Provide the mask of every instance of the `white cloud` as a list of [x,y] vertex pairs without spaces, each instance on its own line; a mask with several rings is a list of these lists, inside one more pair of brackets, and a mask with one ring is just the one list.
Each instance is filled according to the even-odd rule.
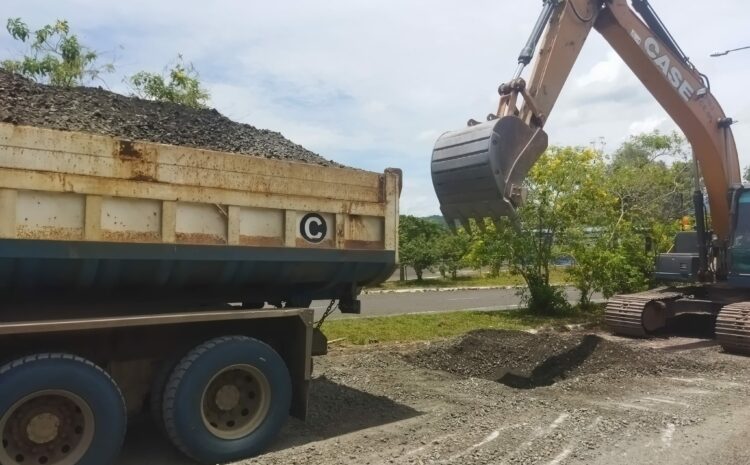
[[[98,50],[117,51],[118,75],[108,81],[115,90],[122,90],[121,77],[141,69],[159,70],[179,52],[194,62],[212,93],[212,105],[234,119],[281,132],[291,139],[342,163],[379,171],[388,166],[402,166],[406,175],[402,210],[419,215],[439,212],[429,176],[429,161],[434,140],[441,132],[462,127],[469,118],[482,119],[497,108],[497,86],[514,72],[517,55],[541,7],[532,1],[527,8],[508,9],[508,1],[476,0],[470,3],[445,0],[382,1],[312,0],[265,1],[133,0],[129,2],[4,0],[4,13],[22,17],[35,27],[62,17],[68,19],[83,41]],[[674,127],[668,117],[602,38],[592,32],[546,126],[552,144],[586,145],[601,136],[612,150],[633,131],[655,127],[667,129]],[[714,0],[701,25],[701,34],[695,34],[695,15],[684,15],[684,0],[654,0],[654,6],[698,67],[712,78],[712,89],[730,116],[750,121],[750,104],[744,91],[750,70],[750,54],[741,52],[718,59],[707,58],[711,51],[739,45],[737,32],[745,30],[750,7],[742,0]],[[734,126],[743,167],[750,162],[750,124]],[[4,35],[0,34],[0,58],[18,50]],[[509,27],[497,28],[497,18],[511,19]]]
[[649,116],[641,120],[635,121],[630,124],[628,131],[628,135],[633,135],[645,132],[651,132],[655,130],[660,129],[667,120],[665,117],[659,116]]
[[599,61],[586,73],[577,78],[576,82],[579,87],[587,87],[593,84],[606,84],[610,85],[615,82],[623,73],[626,69],[625,65],[617,54],[613,51],[609,51],[605,60]]

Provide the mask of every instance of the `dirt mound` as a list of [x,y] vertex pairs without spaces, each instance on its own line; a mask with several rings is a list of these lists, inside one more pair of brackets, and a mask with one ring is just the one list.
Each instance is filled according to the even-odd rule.
[[214,109],[195,109],[177,104],[156,102],[124,96],[99,88],[80,87],[72,88],[61,88],[37,84],[23,77],[0,70],[0,121],[20,125],[30,125],[56,129],[78,131],[109,135],[123,138],[252,155],[275,159],[304,162],[328,166],[343,166],[326,159],[283,137],[280,133],[256,128],[250,125],[234,122]]
[[406,356],[411,363],[424,368],[441,370],[464,376],[489,379],[517,388],[531,388],[551,385],[566,378],[606,372],[608,377],[629,376],[640,374],[660,374],[666,369],[691,369],[692,362],[652,351],[636,350],[591,334],[546,332],[534,334],[519,331],[479,330],[470,333],[456,340],[437,343],[423,350]]

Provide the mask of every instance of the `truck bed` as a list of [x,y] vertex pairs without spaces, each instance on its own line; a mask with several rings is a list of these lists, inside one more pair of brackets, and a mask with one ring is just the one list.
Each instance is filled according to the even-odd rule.
[[93,134],[0,124],[0,288],[9,302],[60,301],[81,302],[91,299],[158,301],[179,299],[210,303],[232,301],[279,301],[298,295],[307,298],[337,298],[388,278],[396,263],[400,171],[389,169],[382,173],[275,160],[258,157],[127,140]]

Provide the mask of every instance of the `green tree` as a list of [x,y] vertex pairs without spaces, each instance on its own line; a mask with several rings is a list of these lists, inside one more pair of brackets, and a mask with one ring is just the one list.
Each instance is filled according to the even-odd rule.
[[602,180],[606,194],[595,207],[598,214],[587,217],[585,227],[570,229],[563,244],[576,263],[568,269],[569,276],[581,293],[581,306],[589,305],[591,292],[599,291],[607,298],[615,294],[639,291],[648,287],[656,253],[667,251],[677,230],[677,220],[691,212],[690,196],[693,188],[694,175],[684,139],[675,133],[665,135],[655,132],[632,137],[615,152]]
[[488,223],[486,230],[496,233],[496,240],[505,250],[512,272],[521,275],[527,285],[524,296],[527,304],[532,311],[543,313],[553,313],[569,310],[569,305],[563,289],[550,284],[550,271],[556,259],[569,253],[567,241],[571,231],[581,231],[590,224],[595,224],[602,211],[596,207],[611,201],[605,189],[605,165],[601,154],[589,149],[565,148],[554,147],[547,150],[531,170],[527,182],[529,193],[526,203],[519,209],[517,221],[506,220],[498,222],[497,228]]
[[200,82],[200,77],[192,63],[185,63],[182,55],[178,54],[177,59],[171,64],[167,66],[162,74],[141,71],[126,79],[132,89],[132,95],[146,99],[180,104],[195,108],[205,108],[210,95]]
[[442,276],[446,278],[449,273],[452,279],[456,279],[458,270],[465,264],[465,257],[469,251],[470,243],[470,237],[463,229],[459,229],[455,234],[443,233],[436,239],[436,246],[438,258],[438,265]]
[[7,59],[0,62],[0,66],[5,70],[22,75],[41,83],[67,87],[82,85],[89,81],[100,79],[102,74],[114,72],[113,63],[100,63],[99,53],[81,44],[77,35],[71,33],[69,23],[62,19],[32,32],[22,18],[11,18],[7,20],[6,29],[13,39],[28,45],[28,49],[21,59]]
[[444,234],[444,229],[434,222],[425,219],[407,215],[400,216],[399,231],[399,252],[401,264],[410,266],[414,269],[418,281],[422,281],[423,277],[423,272],[430,269],[437,263],[438,255],[436,244],[440,236]]

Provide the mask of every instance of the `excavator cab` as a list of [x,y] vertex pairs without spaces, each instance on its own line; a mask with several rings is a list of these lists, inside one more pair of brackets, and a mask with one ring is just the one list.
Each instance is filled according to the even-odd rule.
[[532,166],[547,147],[547,134],[540,128],[533,128],[516,116],[509,115],[481,123],[471,122],[466,129],[447,132],[439,137],[433,149],[431,165],[432,180],[443,215],[450,227],[455,228],[456,220],[468,230],[469,219],[473,218],[481,225],[485,217],[495,220],[505,216],[514,217],[517,208],[523,203],[526,194],[523,181]]

